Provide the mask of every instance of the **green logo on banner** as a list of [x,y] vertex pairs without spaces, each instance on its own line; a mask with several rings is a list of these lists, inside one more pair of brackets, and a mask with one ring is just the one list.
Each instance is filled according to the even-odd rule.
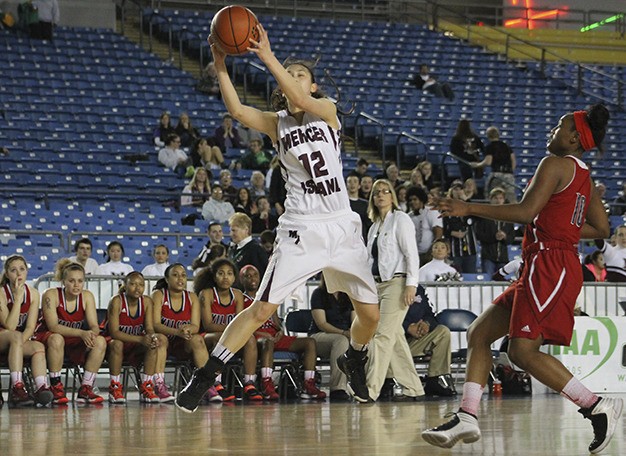
[[[586,356],[591,355],[600,356],[602,351],[600,345],[600,339],[598,330],[590,329],[585,332],[585,336],[581,344],[579,344],[578,337],[578,333],[574,330],[571,343],[569,347],[552,346],[551,351],[553,355],[567,355]],[[604,317],[596,317],[593,319],[604,325],[609,335],[609,346],[606,350],[606,354],[592,370],[586,376],[579,378],[582,380],[590,376],[601,368],[610,358],[616,349],[618,338],[618,332],[614,323],[610,318]]]

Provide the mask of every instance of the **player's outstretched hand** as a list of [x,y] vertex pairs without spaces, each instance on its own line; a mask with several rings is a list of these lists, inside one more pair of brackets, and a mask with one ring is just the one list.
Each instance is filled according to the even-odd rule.
[[433,206],[440,212],[443,217],[450,217],[454,216],[461,217],[468,215],[468,207],[467,203],[457,199],[447,198],[439,198],[433,201]]
[[267,33],[261,24],[257,24],[257,28],[259,32],[259,38],[257,42],[251,38],[250,41],[251,45],[248,49],[248,51],[255,53],[261,61],[265,62],[267,59],[273,55],[271,48],[269,39]]
[[214,38],[210,34],[207,40],[209,42],[211,51],[213,56],[213,60],[215,64],[223,63],[226,57],[226,53],[222,49]]

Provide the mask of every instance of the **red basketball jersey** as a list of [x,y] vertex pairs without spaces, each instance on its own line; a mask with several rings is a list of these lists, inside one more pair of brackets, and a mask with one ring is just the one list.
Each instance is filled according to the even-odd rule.
[[[29,287],[25,283],[25,293],[23,302],[20,305],[20,312],[16,329],[18,331],[23,332],[25,329],[31,302],[31,293]],[[15,304],[11,289],[9,284],[5,284],[3,288],[6,296],[7,305],[10,312]]]
[[236,317],[236,302],[235,295],[232,288],[229,289],[230,297],[230,302],[223,304],[220,301],[217,289],[214,286],[213,291],[214,297],[211,306],[213,324],[227,325]]
[[[59,305],[57,307],[57,312],[58,324],[75,329],[81,329],[85,318],[85,312],[82,293],[78,296],[76,309],[70,313],[67,309],[67,304],[63,287],[57,287]],[[36,332],[45,332],[49,331],[42,314],[40,318],[38,327]]]
[[[266,332],[272,334],[270,335],[275,335],[278,331],[271,317],[269,319],[264,322],[257,330],[258,331]],[[247,295],[248,294],[243,293],[244,299],[244,309],[249,307],[254,301],[254,299]]]
[[[181,308],[177,311],[173,309],[170,295],[168,289],[163,289],[163,299],[161,313],[161,323],[165,326],[176,329],[185,324],[191,324],[191,300],[189,292],[185,290],[182,293],[183,296]],[[173,339],[175,336],[170,335],[168,338]]]
[[[138,306],[135,315],[131,315],[131,313],[126,295],[123,292],[120,296],[119,330],[127,334],[136,336],[145,334],[145,328],[144,324],[145,318],[145,310],[143,296],[138,299]],[[101,325],[104,329],[104,335],[110,335],[108,327],[108,319]]]
[[526,226],[523,242],[523,250],[534,244],[539,244],[543,242],[558,241],[571,245],[575,250],[580,238],[580,232],[585,220],[586,213],[590,203],[591,187],[590,172],[585,163],[575,157],[567,156],[566,158],[573,160],[575,164],[575,171],[571,182],[561,191],[552,195],[546,204],[533,221]]

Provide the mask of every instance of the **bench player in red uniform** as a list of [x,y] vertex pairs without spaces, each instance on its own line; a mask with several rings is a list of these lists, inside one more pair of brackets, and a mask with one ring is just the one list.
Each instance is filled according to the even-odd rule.
[[[42,297],[42,317],[35,336],[36,340],[45,344],[50,374],[51,387],[55,404],[64,404],[68,402],[61,379],[61,372],[65,356],[71,361],[77,364],[84,364],[83,380],[76,398],[77,403],[101,403],[104,399],[93,391],[96,375],[103,361],[106,350],[106,341],[100,334],[94,296],[90,291],[84,290],[85,272],[83,266],[68,259],[62,259],[57,262],[55,270],[55,280],[62,282],[62,287],[50,288],[45,291]],[[86,325],[87,329],[82,329]]]

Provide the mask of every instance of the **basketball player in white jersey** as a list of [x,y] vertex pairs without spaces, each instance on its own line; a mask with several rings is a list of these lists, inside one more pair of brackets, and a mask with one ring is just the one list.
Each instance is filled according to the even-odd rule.
[[252,40],[249,50],[257,55],[275,77],[282,93],[277,99],[287,106],[277,112],[264,112],[242,104],[229,77],[225,64],[225,55],[216,44],[211,46],[224,103],[232,116],[246,126],[268,135],[276,147],[286,184],[287,198],[277,231],[276,246],[252,306],[239,314],[227,327],[206,365],[195,372],[190,382],[179,395],[176,403],[182,411],[193,412],[205,392],[213,383],[215,375],[244,344],[255,330],[270,317],[281,303],[312,276],[322,271],[330,293],[342,290],[350,296],[357,316],[352,324],[350,349],[338,361],[340,368],[347,374],[349,387],[357,401],[369,402],[364,369],[368,344],[376,329],[379,318],[378,301],[375,283],[368,264],[368,257],[361,235],[361,223],[358,214],[351,211],[344,181],[340,154],[339,121],[335,104],[318,94],[312,69],[304,62],[293,61],[283,66],[273,55],[266,31],[259,24],[259,41]]

